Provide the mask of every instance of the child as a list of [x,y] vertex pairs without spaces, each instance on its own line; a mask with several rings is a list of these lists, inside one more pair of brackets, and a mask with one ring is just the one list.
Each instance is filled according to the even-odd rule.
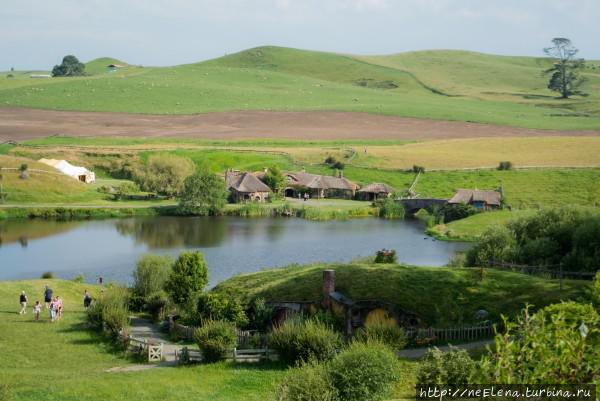
[[60,320],[62,316],[63,307],[61,298],[58,295],[56,298],[56,306],[55,304],[56,312],[56,316],[57,320]]
[[49,306],[50,312],[51,322],[54,322],[56,317],[56,311],[57,307],[56,298],[52,299]]
[[41,310],[41,306],[40,301],[36,301],[36,302],[33,308],[35,319],[35,321],[39,321],[40,314]]

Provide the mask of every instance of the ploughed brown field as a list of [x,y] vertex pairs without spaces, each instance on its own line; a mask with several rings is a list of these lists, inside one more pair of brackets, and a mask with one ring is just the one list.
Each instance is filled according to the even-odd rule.
[[274,138],[304,140],[349,140],[360,139],[383,140],[419,140],[481,137],[550,136],[591,136],[600,135],[600,131],[561,131],[541,130],[463,122],[409,118],[350,112],[293,112],[247,111],[172,116],[95,112],[56,111],[24,108],[0,108],[0,142],[11,140],[17,141],[56,135],[79,136],[139,136],[146,137],[167,136],[219,140],[261,138]]

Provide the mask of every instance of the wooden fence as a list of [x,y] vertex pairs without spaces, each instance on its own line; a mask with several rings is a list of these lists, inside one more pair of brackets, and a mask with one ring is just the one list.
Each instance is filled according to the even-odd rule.
[[[251,349],[239,349],[235,348],[227,355],[226,360],[237,362],[256,362],[264,360],[276,361],[280,358],[277,353],[269,348]],[[175,350],[175,358],[177,362],[181,364],[198,363],[203,361],[202,351],[185,347],[180,350]]]
[[471,326],[462,326],[450,328],[427,328],[423,329],[411,328],[405,330],[406,335],[409,342],[419,345],[425,345],[439,343],[446,343],[452,341],[470,341],[492,337],[495,333],[496,328],[494,324],[488,322],[477,325]]
[[149,342],[146,340],[138,339],[130,336],[120,338],[122,341],[127,343],[127,350],[134,353],[141,355],[146,355],[148,362],[161,362],[163,357],[163,343],[157,343]]
[[490,260],[488,263],[488,267],[498,269],[518,272],[531,275],[539,276],[552,279],[558,279],[562,281],[563,279],[578,280],[583,280],[590,281],[594,279],[596,273],[592,272],[564,271],[561,264],[537,266],[516,264],[502,261]]
[[[190,341],[194,341],[194,333],[197,327],[183,325],[176,322],[177,321],[170,320],[169,325],[170,333],[178,338]],[[237,330],[237,348],[251,348],[257,344],[253,343],[259,340],[254,339],[256,335],[260,335],[257,330]],[[265,345],[266,341],[265,335],[261,335],[260,341],[260,345]]]

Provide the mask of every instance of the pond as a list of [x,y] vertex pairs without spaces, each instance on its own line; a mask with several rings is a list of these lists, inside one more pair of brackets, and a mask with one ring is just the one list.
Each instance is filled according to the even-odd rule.
[[175,256],[183,250],[201,250],[209,265],[211,286],[239,273],[255,272],[265,268],[285,266],[294,263],[302,264],[314,262],[346,262],[355,258],[372,255],[381,248],[395,249],[401,262],[417,265],[442,266],[458,251],[467,249],[469,244],[437,241],[424,235],[422,222],[415,220],[388,220],[368,218],[343,221],[314,222],[292,218],[269,218],[251,219],[227,217],[212,218],[194,217],[137,217],[124,219],[80,221],[14,220],[0,221],[0,280],[13,279],[39,278],[43,272],[50,271],[60,278],[72,278],[82,272],[88,282],[94,282],[100,275],[106,280],[128,283],[137,258],[146,253],[170,254]]

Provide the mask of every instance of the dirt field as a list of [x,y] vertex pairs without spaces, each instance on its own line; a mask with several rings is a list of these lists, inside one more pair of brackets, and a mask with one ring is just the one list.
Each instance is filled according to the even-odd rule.
[[305,140],[348,140],[355,139],[414,140],[512,136],[541,136],[558,135],[581,136],[600,135],[600,131],[572,131],[566,132],[528,129],[472,123],[383,116],[364,113],[334,112],[285,112],[247,111],[180,116],[58,111],[17,108],[0,108],[0,142],[11,140],[17,141],[55,135],[78,136],[142,136],[147,137],[166,136],[214,139],[275,138]]

